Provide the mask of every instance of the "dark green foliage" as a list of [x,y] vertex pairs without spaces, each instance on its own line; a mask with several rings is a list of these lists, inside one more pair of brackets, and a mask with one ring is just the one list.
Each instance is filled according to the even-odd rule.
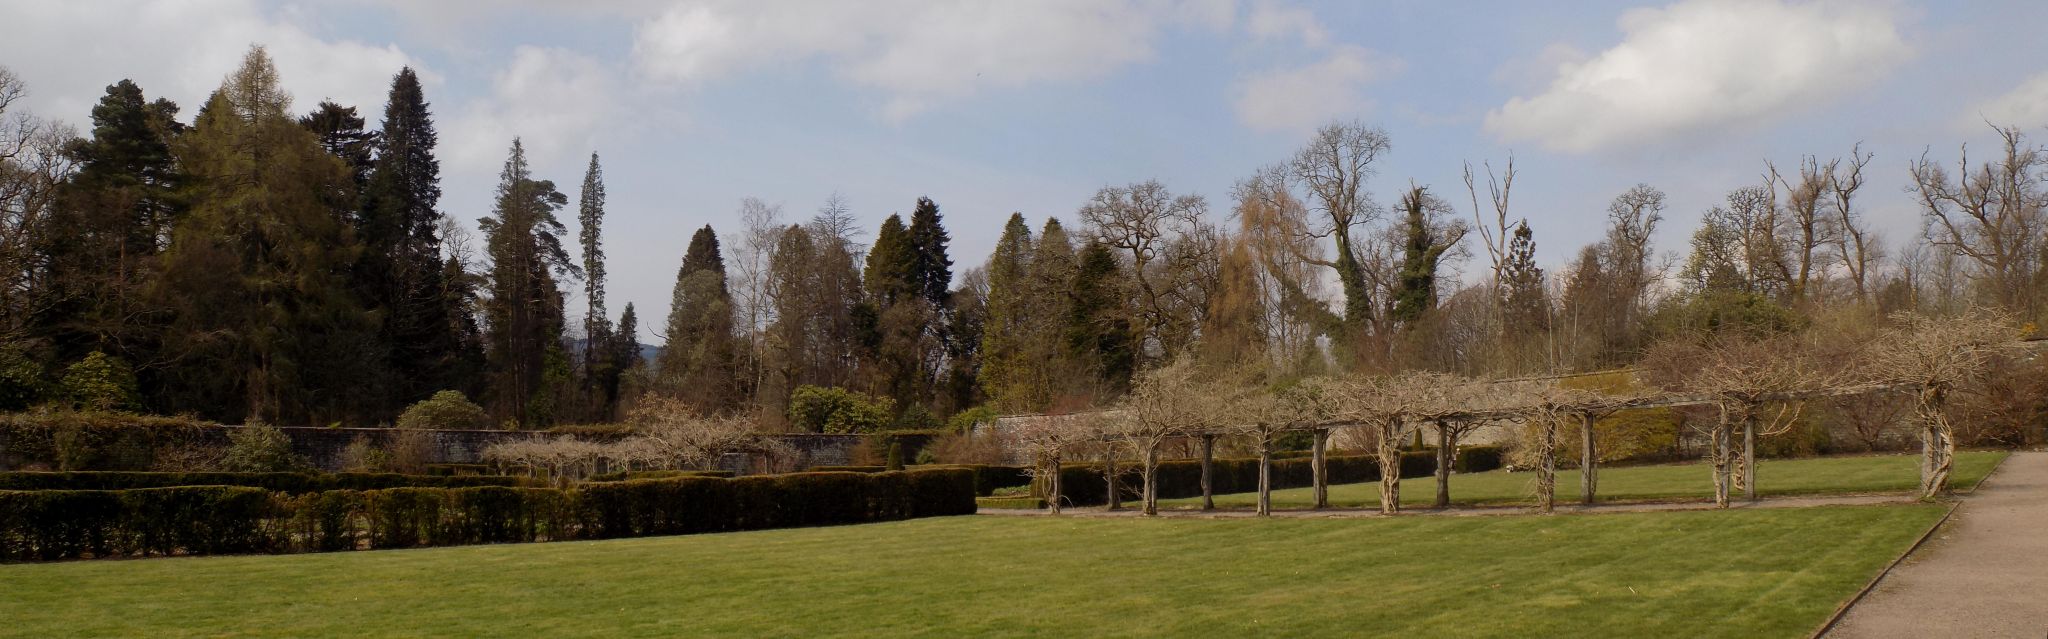
[[64,397],[75,406],[83,409],[101,411],[138,409],[140,400],[134,372],[127,362],[100,351],[94,351],[81,360],[66,368],[61,384]]
[[687,404],[706,414],[726,411],[738,403],[735,368],[739,347],[734,332],[734,311],[720,245],[714,230],[708,224],[693,233],[675,282],[666,332],[669,341],[656,362],[662,384]]
[[[370,481],[291,496],[257,487],[215,485],[117,490],[0,490],[0,560],[35,560],[156,554],[208,554],[271,551],[307,552],[375,548],[394,548],[678,534],[844,524],[975,513],[975,472],[961,467],[870,473],[818,472],[730,479],[696,476],[588,483],[575,490],[487,485],[456,487],[382,487],[358,491]],[[111,486],[113,473],[86,474]],[[300,476],[308,481],[333,486],[344,482]],[[411,477],[416,481],[478,479]]]
[[555,189],[554,182],[532,178],[522,143],[515,139],[503,168],[493,214],[480,221],[491,260],[490,294],[486,309],[492,378],[490,398],[496,417],[511,419],[526,427],[546,426],[551,420],[554,394],[567,379],[568,361],[561,348],[564,313],[562,294],[557,287],[556,275],[575,276],[578,272],[560,241],[565,229],[555,213],[567,203],[567,197]]
[[1403,255],[1399,266],[1398,281],[1394,291],[1390,318],[1397,322],[1406,323],[1416,321],[1436,306],[1437,268],[1445,253],[1455,246],[1457,240],[1462,238],[1462,230],[1447,233],[1432,222],[1432,214],[1444,204],[1428,194],[1425,187],[1413,187],[1400,201],[1399,207],[1405,215],[1400,227],[1403,243]]
[[944,227],[938,205],[927,197],[920,197],[915,206],[908,232],[911,249],[910,274],[908,285],[912,291],[934,307],[949,307],[952,275],[951,270],[952,262],[948,254],[949,235]]
[[454,488],[494,486],[513,487],[533,485],[535,481],[520,477],[471,475],[459,476],[408,475],[389,473],[232,472],[156,472],[98,471],[47,472],[0,472],[0,490],[14,491],[117,490],[188,486],[242,486],[295,495],[333,491],[356,491],[408,487]]
[[1532,230],[1525,221],[1516,225],[1498,283],[1502,296],[1504,330],[1512,335],[1527,335],[1540,334],[1549,328],[1549,299],[1544,287],[1544,272],[1536,263]]
[[396,425],[400,428],[423,429],[481,429],[490,425],[484,409],[471,401],[459,391],[445,390],[437,393],[431,398],[418,402],[409,407],[400,415]]
[[931,468],[956,468],[969,470],[975,473],[975,482],[976,494],[983,497],[991,496],[997,489],[1032,485],[1031,469],[1026,467],[971,464],[937,464],[913,466],[912,470]]
[[1136,365],[1135,331],[1124,305],[1126,290],[1125,274],[1115,256],[1106,245],[1092,241],[1082,249],[1069,293],[1072,303],[1066,323],[1065,343],[1070,356],[1084,363],[1092,377],[1098,396],[1118,396],[1127,387]]
[[1740,333],[1759,337],[1793,332],[1804,328],[1809,321],[1797,312],[1760,294],[1726,290],[1706,290],[1672,299],[1661,305],[1651,319],[1656,331],[1668,336],[1706,336],[1726,332]]
[[808,468],[805,472],[842,472],[873,473],[882,472],[888,470],[887,466],[877,465],[821,465]]
[[878,307],[886,307],[901,299],[906,299],[917,294],[919,290],[914,284],[917,265],[916,247],[900,216],[892,214],[884,221],[868,254],[863,277],[865,288]]
[[274,538],[264,525],[274,512],[271,494],[260,489],[222,486],[197,486],[116,491],[71,490],[61,491],[0,491],[0,558],[12,560],[46,560],[67,558],[184,553],[202,554],[253,552],[271,549]]
[[40,402],[49,390],[40,366],[21,349],[11,346],[0,347],[0,411],[18,411]]
[[366,250],[357,270],[376,293],[369,301],[384,312],[381,336],[389,345],[389,365],[393,375],[394,408],[442,389],[481,390],[475,381],[481,371],[481,344],[473,311],[473,277],[441,256],[439,163],[433,154],[439,138],[418,78],[413,70],[405,67],[393,77],[376,143],[378,152],[365,186],[356,231]]
[[599,482],[650,479],[664,479],[678,477],[703,477],[730,478],[735,476],[734,471],[722,470],[641,470],[637,471],[625,471],[599,474],[591,476],[585,482]]
[[810,386],[799,386],[791,395],[788,412],[792,425],[806,432],[829,433],[864,433],[884,430],[891,422],[894,402],[885,396],[880,398],[842,388]]

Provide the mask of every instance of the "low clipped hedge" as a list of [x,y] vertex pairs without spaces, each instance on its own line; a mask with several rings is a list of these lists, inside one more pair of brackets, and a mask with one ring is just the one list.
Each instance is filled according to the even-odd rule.
[[93,557],[272,552],[307,552],[628,537],[873,522],[974,513],[976,509],[974,472],[960,467],[870,473],[830,472],[732,478],[693,476],[591,483],[572,489],[503,486],[401,487],[366,490],[342,489],[294,494],[244,486],[194,486],[116,490],[0,490],[0,560],[45,560]]
[[[1061,497],[1065,503],[1080,506],[1103,505],[1107,500],[1107,483],[1100,463],[1063,464],[1061,472]],[[1201,463],[1198,459],[1161,461],[1158,467],[1158,495],[1163,499],[1201,496]],[[1258,484],[1258,460],[1254,458],[1212,459],[1213,493],[1218,494],[1255,492]],[[1359,483],[1377,481],[1381,478],[1376,455],[1327,455],[1329,484]],[[1308,457],[1273,459],[1271,466],[1271,485],[1274,490],[1313,486],[1313,459]],[[1467,447],[1461,449],[1454,469],[1461,473],[1480,472],[1500,468],[1502,455],[1497,447]],[[1399,471],[1402,478],[1428,477],[1434,474],[1436,461],[1434,450],[1403,452]],[[1142,466],[1135,464],[1119,464],[1119,492],[1130,498],[1137,499],[1142,489]],[[1034,486],[1033,497],[1044,497],[1043,486]]]
[[886,471],[888,467],[881,465],[820,465],[807,468],[806,472],[842,472],[873,473]]
[[598,474],[590,477],[584,481],[591,482],[606,482],[645,479],[662,479],[680,477],[706,477],[729,478],[735,477],[737,473],[727,470],[640,470],[638,471],[624,471]]
[[464,475],[454,476],[383,473],[311,473],[277,472],[263,473],[195,472],[86,471],[64,472],[13,471],[0,473],[0,490],[124,490],[184,486],[242,486],[292,494],[345,490],[372,490],[407,487],[454,488],[495,486],[512,487],[535,485],[531,479],[507,476]]
[[975,472],[976,494],[981,497],[991,496],[997,489],[1031,485],[1033,480],[1031,469],[1026,467],[976,464],[932,464],[912,466],[913,469],[940,468],[961,468]]

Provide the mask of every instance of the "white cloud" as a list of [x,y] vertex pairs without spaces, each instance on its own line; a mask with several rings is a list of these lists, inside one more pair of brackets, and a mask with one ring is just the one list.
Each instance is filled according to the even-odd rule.
[[1972,110],[1959,118],[1962,124],[1970,128],[1981,129],[1986,122],[1996,125],[2025,127],[2048,126],[2048,72],[2044,72],[2025,81],[2006,94],[1976,105]]
[[324,97],[355,107],[374,122],[384,103],[392,76],[403,66],[413,65],[430,85],[440,79],[395,45],[322,38],[266,11],[254,0],[127,0],[98,2],[20,2],[7,4],[8,36],[0,39],[0,54],[31,86],[30,106],[44,116],[82,123],[106,86],[124,78],[135,80],[150,98],[170,97],[190,116],[236,66],[251,44],[264,44],[277,65],[285,88],[294,95],[294,110],[306,111]]
[[1358,114],[1369,109],[1373,103],[1364,93],[1365,85],[1400,67],[1398,62],[1356,45],[1339,45],[1323,60],[1305,66],[1272,70],[1252,75],[1239,82],[1235,106],[1239,120],[1255,129],[1295,131],[1309,129],[1341,116]]
[[1624,41],[1582,63],[1561,63],[1547,90],[1533,97],[1516,97],[1487,115],[1486,128],[1507,141],[1530,140],[1555,150],[1586,151],[1700,134],[1722,128],[1755,124],[1823,102],[1876,81],[1912,54],[1889,8],[1882,4],[1826,0],[1794,4],[1773,0],[1689,0],[1662,8],[1629,10],[1618,19]]
[[1099,78],[1123,67],[1154,59],[1154,42],[1167,27],[1189,24],[1215,28],[1229,19],[1228,5],[1211,0],[1050,0],[1030,2],[954,2],[939,0],[888,0],[807,4],[735,0],[679,3],[637,27],[633,51],[635,66],[644,77],[663,82],[689,86],[764,65],[822,59],[846,82],[880,91],[886,100],[881,112],[890,119],[909,117],[937,103],[967,97],[983,89],[1012,89],[1036,84]]
[[1328,32],[1310,11],[1297,7],[1284,7],[1272,0],[1262,0],[1252,6],[1246,19],[1245,30],[1255,38],[1262,40],[1292,38],[1309,47],[1319,47],[1328,43]]
[[607,66],[594,58],[565,49],[522,46],[516,48],[509,63],[493,76],[490,93],[467,104],[461,116],[452,119],[445,133],[447,158],[459,169],[475,172],[493,172],[502,163],[514,137],[521,138],[531,161],[538,165],[579,166],[594,148],[600,128],[624,121],[616,96],[620,96],[620,84]]

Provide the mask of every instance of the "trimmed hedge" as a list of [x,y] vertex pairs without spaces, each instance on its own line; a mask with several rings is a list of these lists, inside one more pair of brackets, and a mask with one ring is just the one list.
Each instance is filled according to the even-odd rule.
[[805,472],[842,472],[873,473],[886,471],[888,467],[881,465],[820,465],[808,468]]
[[304,552],[625,537],[844,524],[975,513],[975,472],[958,467],[870,473],[834,472],[726,478],[695,476],[593,483],[574,489],[480,486],[451,488],[405,487],[370,490],[333,490],[292,495],[253,487],[197,486],[119,490],[0,491],[0,560],[44,560],[91,557],[268,552]]
[[531,480],[522,477],[470,475],[450,476],[383,473],[310,473],[276,472],[271,473],[95,471],[59,472],[15,471],[0,473],[0,490],[123,490],[183,486],[242,486],[292,494],[312,493],[339,490],[369,490],[410,487],[455,488],[492,486],[511,487],[537,485]]
[[1031,469],[1026,467],[974,464],[930,464],[913,466],[912,469],[940,468],[963,468],[975,472],[976,495],[983,497],[991,496],[996,489],[1031,485],[1033,480]]
[[731,478],[737,476],[733,471],[725,470],[642,470],[638,471],[623,471],[599,474],[591,476],[585,482],[605,482],[644,479],[662,479],[680,477],[704,477]]
[[[1082,506],[1103,505],[1107,499],[1107,483],[1099,463],[1063,464],[1061,474],[1061,498],[1071,505]],[[1201,464],[1199,460],[1167,460],[1158,465],[1158,495],[1163,499],[1201,496]],[[1256,458],[1212,459],[1212,480],[1214,494],[1244,493],[1257,491],[1258,462]],[[1374,482],[1381,479],[1375,455],[1327,455],[1329,484]],[[1273,490],[1313,486],[1313,459],[1308,457],[1273,459],[1271,466],[1271,481]],[[1501,457],[1500,449],[1489,447],[1466,447],[1461,450],[1455,469],[1459,473],[1481,472],[1499,468]],[[1435,472],[1435,451],[1404,451],[1401,459],[1400,476],[1404,478],[1429,477]],[[1138,499],[1142,489],[1142,466],[1138,464],[1119,464],[1119,491],[1131,499]],[[1043,497],[1043,487],[1034,486],[1033,497]]]

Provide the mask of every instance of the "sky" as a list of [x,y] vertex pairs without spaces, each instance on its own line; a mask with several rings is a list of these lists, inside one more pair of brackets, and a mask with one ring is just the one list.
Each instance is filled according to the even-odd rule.
[[1804,156],[1845,157],[1856,144],[1875,155],[1861,199],[1866,217],[1895,245],[1921,233],[1906,167],[1921,156],[1953,164],[1966,143],[1983,158],[1995,136],[1986,122],[2015,126],[2048,140],[2048,3],[1726,0],[1664,2],[1313,2],[1206,0],[838,1],[654,0],[506,1],[0,0],[0,62],[29,83],[31,112],[87,129],[89,109],[107,85],[126,78],[183,106],[187,120],[253,43],[268,47],[299,112],[326,98],[357,107],[376,125],[392,75],[406,65],[420,72],[441,136],[445,214],[471,224],[486,214],[511,139],[522,137],[538,177],[554,180],[573,201],[591,152],[600,154],[609,199],[604,229],[612,313],[633,301],[646,325],[660,326],[689,234],[706,223],[731,238],[743,198],[761,198],[798,222],[839,193],[868,230],[927,195],[941,205],[958,273],[984,262],[1009,214],[1069,221],[1099,187],[1158,179],[1175,192],[1204,195],[1214,216],[1228,216],[1234,183],[1292,154],[1319,124],[1351,120],[1385,128],[1394,148],[1369,187],[1385,203],[1411,182],[1464,204],[1463,166],[1515,160],[1512,216],[1530,221],[1543,265],[1554,268],[1601,234],[1608,200],[1639,182],[1667,191],[1669,208],[1654,240],[1663,252],[1681,253],[1701,214],[1734,188],[1761,183],[1767,160],[1788,171]]

